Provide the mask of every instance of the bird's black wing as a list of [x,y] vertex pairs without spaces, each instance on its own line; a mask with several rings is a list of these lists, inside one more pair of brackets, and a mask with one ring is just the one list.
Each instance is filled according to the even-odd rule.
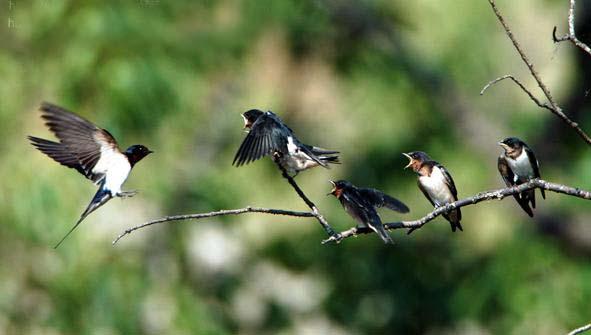
[[110,151],[120,152],[117,142],[109,132],[98,127],[89,121],[58,106],[44,102],[41,106],[42,117],[46,122],[46,124],[59,140],[59,142],[53,142],[33,137],[29,137],[33,145],[53,159],[62,164],[68,167],[74,168],[88,178],[96,182],[103,178],[103,173],[94,173],[93,169],[97,163],[101,156],[101,152]]
[[[439,168],[444,177],[445,184],[449,189],[453,195],[454,201],[458,201],[457,190],[454,181],[449,172],[442,164],[436,163],[436,167]],[[462,232],[463,229],[460,223],[462,216],[460,207],[452,210],[448,213],[442,215],[450,222],[453,231],[454,233],[458,227]]]
[[[509,166],[507,161],[503,154],[498,159],[498,169],[507,187],[512,187],[516,185],[514,177],[515,176],[513,172]],[[528,203],[529,199],[521,194],[514,194],[513,196],[523,210],[531,217],[533,217],[533,212]]]
[[28,138],[31,142],[32,145],[45,154],[59,163],[67,167],[76,169],[77,171],[86,176],[86,173],[80,163],[77,157],[71,153],[68,149],[64,144],[51,141],[31,136],[28,136]]
[[279,152],[285,154],[287,150],[287,137],[292,132],[285,126],[284,126],[280,119],[271,114],[263,114],[254,123],[245,139],[244,139],[235,156],[232,164],[238,166],[260,159],[264,156],[275,152]]
[[371,188],[359,188],[358,190],[362,197],[363,197],[375,207],[385,207],[390,209],[401,213],[405,213],[409,212],[409,208],[405,204],[398,200],[378,190]]
[[515,176],[513,172],[509,166],[507,161],[503,154],[498,159],[498,169],[507,187],[511,187],[515,185],[515,180],[514,178]]
[[345,201],[347,201],[353,212],[352,214],[362,221],[363,221],[366,226],[372,230],[387,244],[392,244],[394,243],[390,236],[387,232],[378,214],[371,203],[370,203],[357,188],[343,193],[342,197],[345,197]]
[[[528,157],[530,163],[533,169],[535,178],[541,178],[540,172],[539,169],[539,163],[535,156],[534,152],[528,147],[524,145],[524,148]],[[545,199],[545,192],[543,188],[540,188],[541,193],[543,198]]]
[[438,163],[436,163],[435,167],[439,168],[445,179],[445,184],[447,185],[451,192],[454,198],[454,200],[457,200],[457,190],[454,181],[449,172],[444,166]]

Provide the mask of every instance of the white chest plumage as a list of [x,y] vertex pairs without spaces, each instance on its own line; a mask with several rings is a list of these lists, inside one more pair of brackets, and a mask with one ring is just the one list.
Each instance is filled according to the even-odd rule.
[[519,178],[524,179],[529,179],[534,177],[534,172],[528,156],[525,150],[522,150],[521,154],[514,159],[510,158],[511,157],[506,157],[507,162],[514,175],[515,183]]
[[453,196],[448,187],[445,183],[445,177],[441,171],[437,166],[434,166],[430,176],[420,176],[419,181],[423,187],[425,189],[436,206],[440,206],[454,201]]
[[105,146],[101,148],[101,156],[92,171],[93,173],[104,174],[105,176],[104,188],[108,190],[115,196],[121,192],[121,187],[127,178],[131,170],[131,165],[126,156],[110,147]]
[[313,160],[296,145],[292,136],[287,137],[287,147],[289,155],[283,158],[284,166],[291,172],[298,172],[318,165],[318,163]]

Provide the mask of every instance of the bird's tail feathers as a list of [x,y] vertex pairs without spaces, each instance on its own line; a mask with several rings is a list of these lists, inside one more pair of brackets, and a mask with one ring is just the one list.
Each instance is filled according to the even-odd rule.
[[385,228],[382,227],[382,229],[378,229],[377,233],[386,245],[387,244],[394,244],[394,242],[391,237],[385,229]]
[[523,192],[522,194],[518,194],[514,195],[514,197],[522,209],[527,213],[529,217],[534,217],[532,209],[530,208],[528,198],[527,199]]
[[338,156],[319,156],[319,159],[326,163],[337,164],[341,164],[341,163]]
[[458,229],[463,232],[463,227],[462,227],[460,222],[461,218],[461,212],[459,208],[451,211],[447,214],[443,216],[449,221],[449,222],[451,226],[452,232],[456,232],[457,228]]
[[318,147],[313,146],[311,149],[312,153],[313,153],[316,155],[330,155],[339,154],[340,152],[338,151],[325,149]]
[[78,226],[87,216],[100,207],[112,198],[111,192],[101,187],[97,192],[90,203],[82,214],[79,219],[76,223],[64,237],[56,244],[54,248],[58,248],[61,244]]

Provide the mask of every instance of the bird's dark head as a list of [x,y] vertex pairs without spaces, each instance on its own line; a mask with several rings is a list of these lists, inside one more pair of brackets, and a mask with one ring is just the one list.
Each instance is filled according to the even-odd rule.
[[352,187],[352,184],[349,182],[344,180],[340,180],[338,181],[330,181],[330,182],[333,186],[333,188],[330,193],[326,194],[328,195],[332,195],[331,194],[338,198],[342,195],[343,191],[347,189],[348,188]]
[[524,142],[519,139],[515,137],[509,137],[497,143],[505,150],[506,155],[511,156],[518,156],[521,152],[522,149],[524,145]]
[[133,145],[128,148],[127,149],[124,153],[127,157],[131,165],[134,166],[135,164],[146,156],[153,152],[146,147],[138,144],[139,145]]
[[254,123],[260,116],[264,114],[265,113],[260,110],[256,109],[251,109],[242,114],[242,115],[244,119],[244,128],[251,128]]
[[404,167],[405,169],[410,167],[416,172],[420,169],[421,165],[426,161],[430,161],[431,159],[425,152],[419,151],[412,151],[414,152],[404,153],[402,154],[407,157],[409,159],[409,163]]

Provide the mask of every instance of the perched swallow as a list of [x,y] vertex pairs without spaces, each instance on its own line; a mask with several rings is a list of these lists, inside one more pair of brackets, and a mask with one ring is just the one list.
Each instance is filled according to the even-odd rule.
[[[498,143],[505,151],[498,159],[498,169],[503,179],[508,187],[519,185],[535,178],[540,178],[539,164],[532,150],[524,142],[517,138],[513,137],[509,137]],[[535,208],[535,190],[532,189],[513,196],[516,200],[523,210],[532,218],[533,214],[532,208]],[[540,189],[543,198],[545,199],[545,193],[543,189]],[[531,208],[528,204],[531,203]]]
[[232,164],[238,166],[257,160],[269,154],[277,155],[279,162],[288,173],[296,175],[301,171],[318,166],[329,168],[328,163],[336,164],[340,163],[338,159],[338,151],[327,150],[301,143],[295,136],[290,128],[284,124],[280,118],[271,111],[263,112],[256,109],[252,109],[242,114],[245,123],[243,127],[249,129],[248,133],[237,152],[235,156]]
[[[458,200],[456,187],[452,177],[445,167],[433,160],[425,153],[419,151],[402,154],[409,159],[409,163],[405,168],[411,167],[418,176],[418,187],[435,208],[440,207]],[[461,219],[461,209],[457,208],[443,215],[450,223],[453,233],[457,229],[463,231],[460,221]],[[408,231],[410,233],[415,230],[412,229]]]
[[60,141],[54,142],[40,138],[28,136],[31,144],[48,156],[64,166],[75,169],[100,187],[90,203],[77,222],[55,247],[56,249],[65,239],[88,215],[114,197],[132,197],[136,192],[125,192],[120,189],[134,165],[143,158],[153,152],[142,145],[131,145],[126,151],[122,152],[113,136],[106,130],[100,128],[83,118],[55,105],[48,103],[42,103],[40,110],[45,123]]
[[375,208],[386,207],[394,211],[405,213],[409,212],[409,208],[402,202],[378,190],[370,188],[358,188],[349,182],[344,180],[334,182],[332,180],[333,188],[329,194],[334,195],[341,203],[346,212],[358,222],[360,227],[368,227],[377,233],[385,243],[393,244],[393,241],[385,229]]

